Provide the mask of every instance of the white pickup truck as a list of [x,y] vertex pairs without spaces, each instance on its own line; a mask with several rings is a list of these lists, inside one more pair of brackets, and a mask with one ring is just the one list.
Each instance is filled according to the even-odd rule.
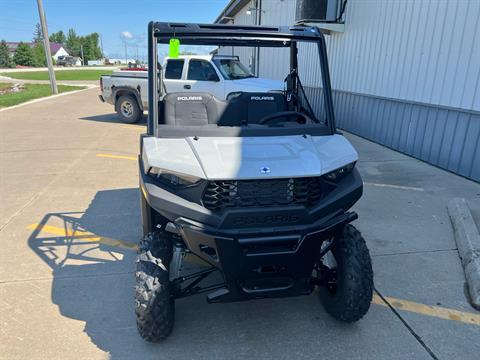
[[[174,92],[208,92],[220,99],[224,100],[233,92],[266,92],[283,90],[283,82],[276,80],[257,78],[235,56],[203,55],[189,55],[176,58],[166,58],[163,68],[164,82],[167,93]],[[127,123],[136,123],[142,118],[144,110],[148,109],[148,78],[147,71],[127,71],[119,70],[110,75],[102,75],[100,79],[100,86],[102,93],[99,97],[101,101],[113,104],[120,118]]]

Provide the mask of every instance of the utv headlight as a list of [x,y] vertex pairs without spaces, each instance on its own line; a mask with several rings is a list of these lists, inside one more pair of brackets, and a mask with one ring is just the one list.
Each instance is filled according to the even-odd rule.
[[154,167],[150,167],[147,173],[150,176],[169,185],[177,187],[181,187],[193,185],[199,182],[201,179],[191,176],[183,174],[178,174],[166,171],[162,169]]
[[355,165],[355,162],[351,162],[353,163],[347,164],[347,165],[330,172],[322,176],[327,180],[332,181],[338,181],[344,177],[348,174],[351,173]]

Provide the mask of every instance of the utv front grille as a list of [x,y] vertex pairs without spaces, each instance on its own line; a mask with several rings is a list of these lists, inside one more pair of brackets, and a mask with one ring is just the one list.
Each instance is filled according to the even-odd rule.
[[205,207],[211,210],[217,211],[232,207],[279,206],[297,204],[302,204],[308,207],[317,203],[322,197],[322,179],[319,177],[307,177],[305,178],[269,179],[265,180],[227,180],[209,181],[203,196],[202,202]]

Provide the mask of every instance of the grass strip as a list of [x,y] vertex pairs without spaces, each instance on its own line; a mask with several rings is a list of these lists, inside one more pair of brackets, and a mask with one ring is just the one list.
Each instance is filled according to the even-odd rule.
[[[30,84],[26,83],[28,84],[23,84],[23,88],[18,92],[7,92],[0,95],[0,107],[7,107],[15,105],[31,100],[38,98],[49,96],[51,95],[51,89],[49,84]],[[85,87],[80,86],[58,85],[59,93],[67,92],[77,90],[84,89]],[[0,90],[3,91],[7,89],[13,85],[8,83],[0,83]]]

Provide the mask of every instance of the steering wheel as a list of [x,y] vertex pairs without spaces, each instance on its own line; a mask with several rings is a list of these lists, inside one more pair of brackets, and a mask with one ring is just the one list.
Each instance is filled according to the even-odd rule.
[[268,115],[262,118],[258,121],[258,124],[264,124],[273,120],[282,117],[286,117],[290,122],[291,117],[294,116],[297,118],[294,120],[298,122],[299,117],[303,119],[304,120],[300,123],[304,123],[310,120],[310,119],[306,114],[296,111],[281,111],[283,112],[279,112]]

